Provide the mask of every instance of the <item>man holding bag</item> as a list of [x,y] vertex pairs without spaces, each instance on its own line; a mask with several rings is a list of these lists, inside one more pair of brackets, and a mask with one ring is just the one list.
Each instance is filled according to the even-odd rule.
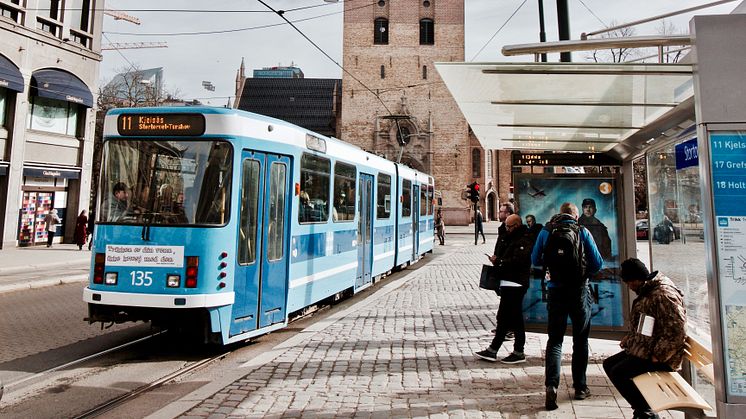
[[515,335],[514,350],[510,355],[502,359],[501,363],[512,364],[525,362],[524,348],[525,342],[525,333],[523,315],[523,298],[528,287],[531,262],[532,241],[527,228],[523,224],[520,216],[512,214],[505,221],[506,234],[505,239],[499,242],[494,255],[490,256],[490,260],[495,267],[495,273],[500,285],[500,303],[497,316],[497,327],[494,339],[487,349],[474,354],[480,358],[492,362],[497,361],[497,354],[509,330],[514,331]]

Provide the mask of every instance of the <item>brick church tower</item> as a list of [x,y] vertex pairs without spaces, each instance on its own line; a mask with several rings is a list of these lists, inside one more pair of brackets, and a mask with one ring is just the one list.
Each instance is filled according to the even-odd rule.
[[402,162],[434,176],[437,190],[442,192],[446,221],[452,225],[468,222],[467,202],[460,198],[461,191],[467,183],[477,180],[483,185],[485,153],[471,133],[465,119],[436,71],[434,62],[464,62],[464,0],[346,0],[344,13],[343,66],[352,74],[343,73],[342,111],[340,135],[342,139],[395,161],[401,150],[397,135],[401,135],[407,143],[402,152]]

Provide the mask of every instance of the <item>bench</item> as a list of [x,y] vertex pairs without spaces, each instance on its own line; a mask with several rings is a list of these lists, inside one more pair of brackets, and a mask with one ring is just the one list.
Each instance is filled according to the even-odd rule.
[[[671,409],[684,411],[702,416],[704,412],[713,409],[702,396],[693,389],[690,384],[686,382],[682,376],[676,372],[657,371],[645,373],[633,378],[633,381],[653,411],[658,412]],[[685,358],[712,383],[714,383],[714,376],[713,357],[711,352],[699,342],[687,335],[685,343]]]

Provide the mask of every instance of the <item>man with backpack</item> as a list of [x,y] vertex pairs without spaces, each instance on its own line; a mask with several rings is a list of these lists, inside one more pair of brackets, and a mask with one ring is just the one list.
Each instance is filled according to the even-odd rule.
[[543,266],[548,271],[549,281],[547,285],[547,329],[548,339],[546,349],[545,372],[546,397],[545,406],[547,410],[557,409],[557,389],[559,385],[563,339],[569,315],[572,322],[573,345],[572,362],[572,373],[575,400],[582,400],[591,395],[585,379],[588,360],[588,338],[590,329],[591,299],[588,278],[598,272],[602,266],[603,261],[591,234],[584,227],[577,225],[578,209],[573,203],[563,203],[560,208],[560,214],[555,215],[539,234],[532,252],[532,264],[537,267]]

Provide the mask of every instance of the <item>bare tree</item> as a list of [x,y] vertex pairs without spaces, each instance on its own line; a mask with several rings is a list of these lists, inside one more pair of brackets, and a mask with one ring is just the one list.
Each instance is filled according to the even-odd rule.
[[136,66],[129,68],[120,69],[118,74],[112,78],[109,82],[100,87],[99,92],[98,105],[99,109],[109,109],[115,107],[126,107],[157,106],[162,97],[160,80],[156,80],[143,70]]
[[[620,63],[628,60],[636,55],[637,51],[632,48],[621,47],[605,50],[594,50],[585,58],[597,62],[607,62]],[[631,27],[625,27],[601,34],[600,37],[607,39],[630,37],[634,36],[636,32],[635,28]],[[612,21],[610,26],[615,26],[617,25],[616,21]]]
[[[688,48],[665,46],[663,47],[663,63],[677,63],[684,55],[688,50]],[[663,19],[660,22],[657,29],[657,33],[664,36],[679,35],[685,33],[674,25],[674,24]]]

